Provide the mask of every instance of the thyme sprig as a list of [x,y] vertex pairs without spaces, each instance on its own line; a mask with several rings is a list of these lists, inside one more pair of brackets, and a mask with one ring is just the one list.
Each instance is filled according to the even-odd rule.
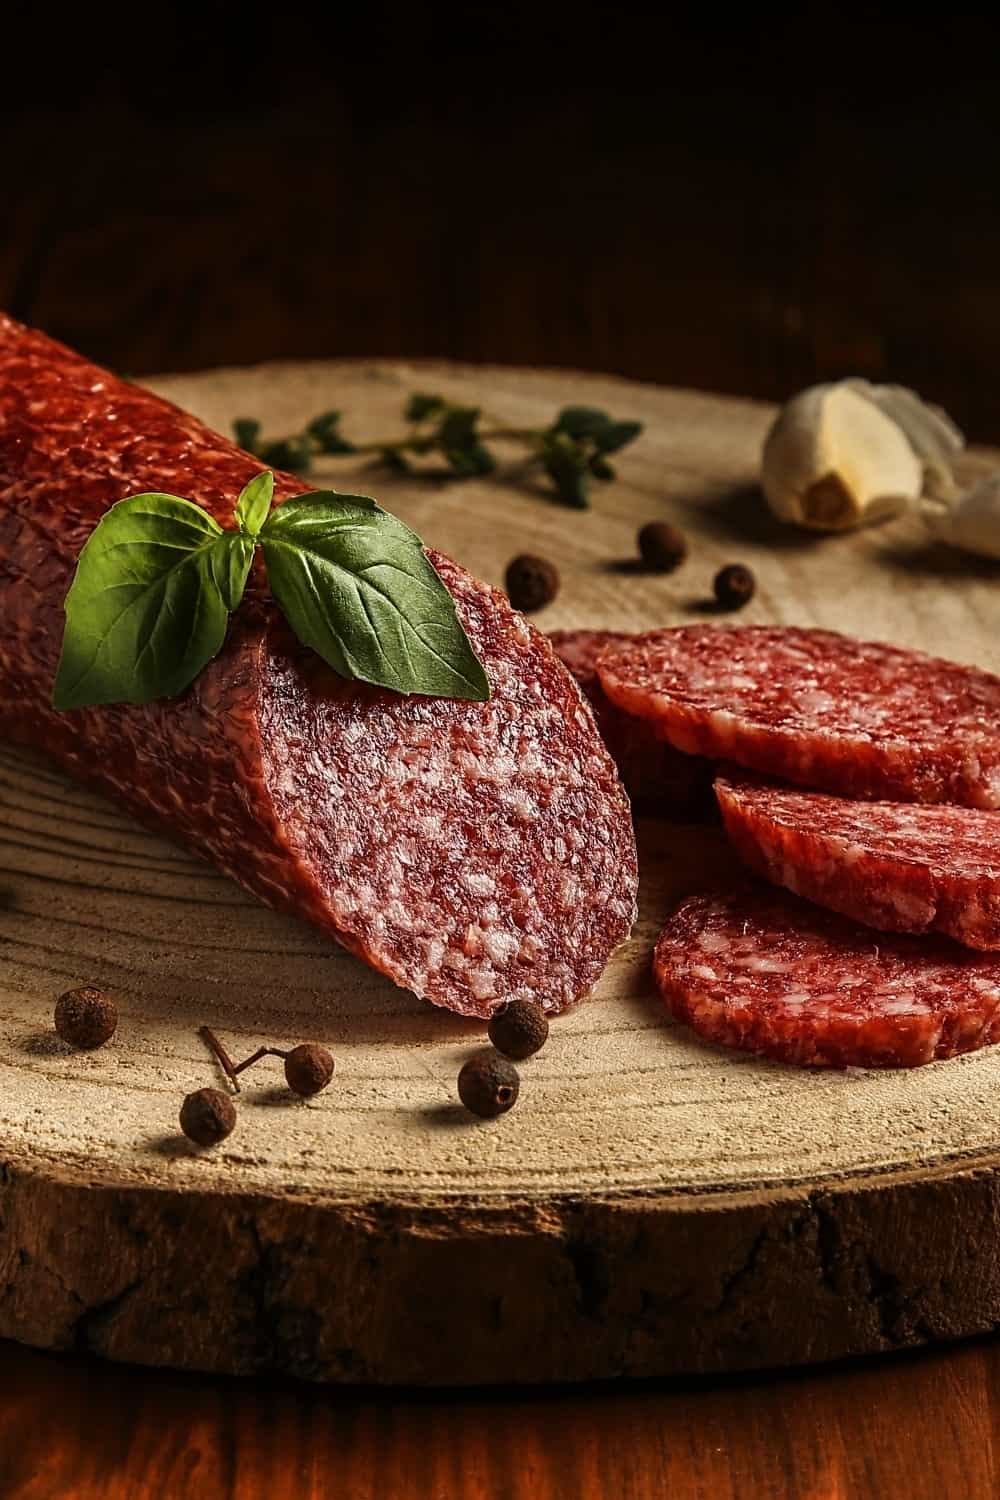
[[442,458],[453,477],[464,478],[489,475],[497,468],[497,459],[488,444],[501,441],[519,444],[527,450],[529,464],[543,467],[560,501],[575,508],[588,508],[592,481],[611,481],[616,475],[609,458],[640,436],[641,422],[615,419],[603,409],[581,406],[565,407],[547,428],[484,427],[480,408],[452,403],[440,395],[417,392],[410,395],[404,411],[405,433],[386,439],[354,444],[341,432],[341,412],[334,410],[319,413],[300,432],[276,439],[264,439],[258,420],[241,417],[232,425],[237,443],[269,466],[307,474],[317,456],[367,455],[398,472],[413,472],[416,460],[432,457]]

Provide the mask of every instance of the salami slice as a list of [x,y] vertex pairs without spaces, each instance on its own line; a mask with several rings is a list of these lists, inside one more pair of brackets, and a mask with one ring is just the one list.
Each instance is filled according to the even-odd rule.
[[891,646],[857,640],[829,631],[783,627],[722,628],[700,624],[652,633],[609,648],[597,662],[602,688],[621,709],[652,721],[658,733],[682,750],[724,760],[795,783],[856,798],[963,805],[991,809],[1000,807],[1000,679],[983,671]]
[[979,951],[1000,949],[1000,814],[958,807],[875,802],[859,803],[824,794],[777,787],[747,779],[718,779],[715,787],[727,834],[745,863],[764,877],[826,907],[878,929],[916,933],[937,930]]
[[712,816],[715,810],[712,788],[714,765],[703,757],[687,755],[658,738],[648,722],[628,714],[612,703],[601,686],[596,667],[598,657],[610,646],[636,639],[624,632],[588,630],[563,630],[548,633],[557,654],[575,677],[593,709],[601,734],[615,761],[636,811],[682,820],[703,821]]
[[682,903],[664,929],[655,948],[655,979],[671,1013],[691,1026],[704,1039],[798,1065],[818,1067],[911,1067],[979,1048],[1000,1039],[1000,961],[975,954],[939,937],[884,936],[777,889],[747,885],[719,894],[693,896]]
[[[486,667],[494,696],[485,704],[402,696],[341,679],[294,640],[259,584],[252,584],[220,654],[182,697],[139,707],[116,705],[58,714],[50,703],[63,626],[62,604],[81,545],[105,509],[125,495],[159,488],[194,499],[229,527],[236,494],[262,466],[177,408],[96,368],[43,336],[0,317],[0,734],[43,752],[187,845],[268,903],[308,919],[399,984],[459,1012],[486,1015],[505,999],[530,996],[553,1012],[586,994],[632,923],[637,859],[628,803],[586,703],[548,644],[504,599],[443,556],[430,554]],[[301,480],[277,475],[278,500],[302,491]]]

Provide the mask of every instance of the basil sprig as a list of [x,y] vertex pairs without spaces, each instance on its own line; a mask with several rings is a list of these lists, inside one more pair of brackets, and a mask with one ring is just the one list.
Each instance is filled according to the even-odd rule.
[[118,503],[101,519],[83,548],[65,604],[66,626],[52,702],[58,711],[112,702],[144,703],[183,692],[221,648],[230,616],[242,599],[257,546],[263,550],[271,591],[297,637],[342,675],[401,692],[484,701],[491,695],[486,674],[457,616],[453,599],[425,555],[419,536],[369,498],[324,491],[304,494],[272,508],[274,476],[264,471],[241,491],[234,513],[239,530],[225,531],[199,505],[164,492],[135,495]]

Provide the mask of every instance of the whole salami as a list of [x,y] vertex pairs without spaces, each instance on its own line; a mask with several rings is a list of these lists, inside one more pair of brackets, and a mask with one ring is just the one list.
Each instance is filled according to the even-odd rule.
[[608,648],[597,661],[601,685],[613,702],[627,712],[648,719],[665,739],[682,750],[724,760],[795,783],[856,798],[1000,808],[1000,678],[980,670],[892,646],[856,640],[830,631],[784,627],[722,628],[702,624],[651,633]]
[[599,656],[609,647],[635,638],[627,633],[603,630],[562,630],[548,633],[557,654],[574,676],[593,709],[600,732],[619,769],[619,773],[636,811],[689,821],[705,821],[716,811],[712,791],[714,765],[703,757],[687,755],[659,739],[648,722],[618,709],[609,699],[600,684],[596,666]]
[[[430,554],[490,679],[493,696],[487,704],[402,696],[340,678],[294,639],[258,582],[249,589],[221,652],[183,696],[138,707],[118,705],[55,713],[50,700],[63,629],[62,605],[85,537],[112,503],[136,491],[165,490],[195,500],[228,526],[236,494],[262,466],[171,404],[106,373],[46,338],[0,316],[0,734],[41,751],[205,857],[267,903],[308,919],[398,984],[462,1013],[486,1015],[504,1000],[528,996],[554,1012],[588,992],[634,919],[636,856],[628,803],[588,708],[547,642],[495,592],[440,554]],[[278,474],[276,500],[301,492],[301,481]]]
[[727,834],[745,863],[764,877],[826,907],[878,929],[917,933],[937,929],[969,947],[982,950],[1000,950],[1000,814],[957,807],[888,803],[858,803],[824,794],[773,786],[748,779],[718,779],[715,787]]
[[656,981],[669,1010],[705,1039],[798,1065],[820,1067],[911,1067],[979,1048],[1000,1039],[1000,961],[967,951],[943,938],[891,936],[876,933],[782,891],[748,884],[723,893],[690,897],[679,906],[657,941],[654,963]]

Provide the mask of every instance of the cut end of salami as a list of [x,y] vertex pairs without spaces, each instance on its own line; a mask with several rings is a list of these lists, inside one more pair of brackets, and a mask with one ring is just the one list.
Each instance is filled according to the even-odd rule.
[[637,866],[630,811],[612,762],[570,677],[536,631],[504,599],[439,554],[431,554],[490,677],[492,697],[488,705],[401,697],[340,679],[288,638],[269,653],[263,724],[264,770],[273,806],[300,861],[318,910],[329,913],[340,939],[400,984],[464,1014],[485,1015],[507,1000],[530,999],[555,1012],[587,993],[634,922]]
[[[490,676],[493,697],[486,703],[402,696],[341,679],[295,642],[259,581],[251,584],[221,651],[181,697],[135,706],[116,704],[57,714],[50,701],[63,627],[63,603],[82,544],[106,509],[129,494],[164,489],[192,499],[229,527],[237,495],[262,465],[170,404],[99,369],[40,334],[0,316],[0,733],[44,753],[201,855],[269,904],[310,920],[397,983],[458,1012],[485,1016],[506,1000],[525,996],[554,1012],[586,995],[634,921],[637,867],[631,812],[617,773],[578,689],[543,637],[492,590],[440,554],[430,555]],[[277,474],[276,502],[302,491],[301,480]]]
[[655,980],[671,1013],[692,1027],[703,1039],[796,1065],[818,1067],[905,1068],[947,1058],[993,1043],[1000,1038],[1000,961],[966,951],[942,938],[888,936],[871,931],[784,892],[748,884],[723,893],[694,896],[681,903],[658,939],[654,961]]
[[712,790],[714,765],[703,757],[684,754],[658,737],[649,723],[618,708],[603,691],[597,672],[597,661],[604,651],[637,638],[625,632],[586,630],[553,631],[548,636],[558,656],[574,676],[593,709],[600,733],[616,764],[636,811],[681,820],[702,822],[712,818],[716,811]]
[[654,632],[608,648],[598,660],[599,681],[610,699],[626,712],[648,720],[658,734],[680,749],[846,797],[1000,808],[1000,679],[984,671],[883,644],[859,641],[829,631],[783,627],[729,628],[701,625]]
[[880,930],[918,933],[936,930],[978,950],[1000,950],[1000,814],[958,807],[875,802],[858,803],[828,795],[775,786],[747,778],[718,779],[715,786],[726,832],[743,861],[760,875],[815,902]]

